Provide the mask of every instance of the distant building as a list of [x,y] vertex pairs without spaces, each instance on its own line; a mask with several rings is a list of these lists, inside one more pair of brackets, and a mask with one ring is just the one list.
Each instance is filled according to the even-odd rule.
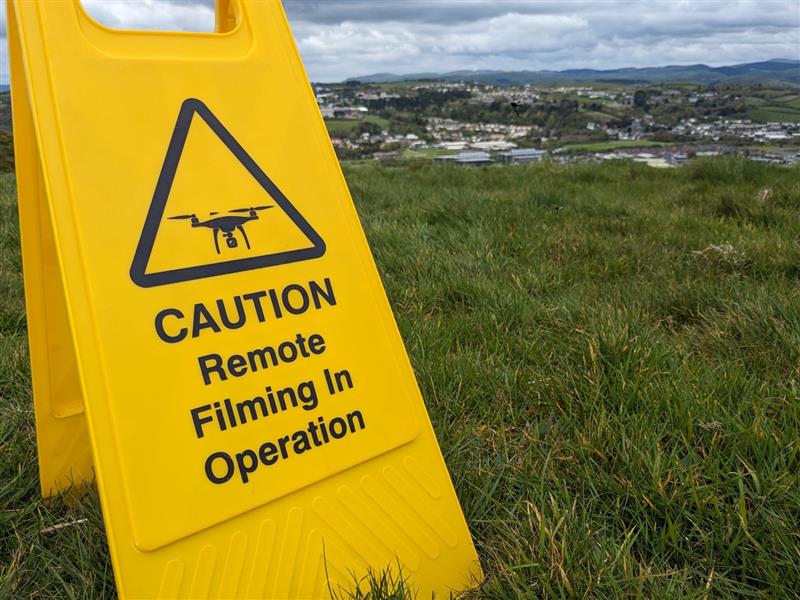
[[546,154],[546,151],[528,148],[523,148],[521,149],[516,149],[505,152],[498,153],[497,156],[502,162],[514,164],[524,164],[537,162],[543,159]]
[[368,113],[368,108],[361,106],[354,107],[342,106],[335,106],[331,107],[322,107],[321,111],[324,117],[328,118],[347,119],[358,119]]
[[436,157],[435,160],[445,162],[451,162],[462,165],[482,165],[491,164],[493,161],[492,157],[486,152],[473,151],[471,152],[464,152],[454,155]]
[[516,147],[516,144],[503,140],[492,140],[489,141],[473,142],[470,147],[483,151],[508,150]]
[[665,157],[657,157],[651,153],[638,153],[632,156],[632,161],[643,163],[655,168],[665,168],[673,166]]
[[464,150],[468,145],[467,141],[450,141],[442,142],[437,145],[440,148],[447,150]]

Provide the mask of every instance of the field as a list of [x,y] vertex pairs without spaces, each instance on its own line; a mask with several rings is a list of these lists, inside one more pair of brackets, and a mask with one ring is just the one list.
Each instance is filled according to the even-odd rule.
[[347,134],[356,128],[360,123],[373,123],[384,129],[388,129],[389,125],[388,120],[376,115],[367,115],[362,119],[326,119],[325,123],[329,133]]
[[456,152],[438,148],[425,148],[413,149],[407,148],[402,153],[402,159],[431,159],[438,156],[444,156],[458,153]]
[[669,143],[643,140],[622,140],[618,141],[600,142],[593,143],[571,144],[566,145],[564,149],[576,151],[597,152],[613,151],[617,149],[630,148],[646,148],[666,146],[670,145]]
[[800,110],[789,107],[764,107],[750,110],[746,113],[746,117],[755,122],[763,123],[778,122],[800,122]]
[[[486,573],[486,580],[475,598],[798,598],[800,576],[800,170],[766,166],[737,159],[699,160],[679,169],[659,170],[620,161],[597,165],[466,168],[415,161],[397,167],[360,163],[345,170]],[[91,495],[72,508],[60,500],[40,501],[38,491],[13,177],[0,178],[0,442],[0,598],[113,598],[114,589],[96,496]],[[373,598],[402,598],[409,591],[386,590]]]
[[746,97],[745,102],[749,108],[744,116],[752,121],[764,123],[773,122],[800,122],[800,95],[793,93],[788,93],[784,90],[773,90],[766,92],[761,92],[758,97],[754,96]]

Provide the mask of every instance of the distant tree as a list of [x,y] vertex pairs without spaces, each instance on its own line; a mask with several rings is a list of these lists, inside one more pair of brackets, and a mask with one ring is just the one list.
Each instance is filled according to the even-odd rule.
[[401,143],[397,142],[391,143],[385,143],[380,146],[380,152],[389,152],[402,150],[405,146]]
[[377,123],[366,121],[359,124],[355,129],[356,134],[359,136],[364,133],[371,135],[379,135],[383,129]]
[[559,103],[558,107],[558,111],[561,116],[566,116],[571,114],[577,112],[578,108],[578,102],[574,101],[564,98]]
[[633,96],[633,104],[636,108],[646,109],[647,105],[648,96],[646,91],[642,90],[637,90]]

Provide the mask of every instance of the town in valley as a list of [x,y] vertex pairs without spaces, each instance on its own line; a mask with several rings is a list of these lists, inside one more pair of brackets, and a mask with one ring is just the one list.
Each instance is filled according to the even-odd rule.
[[313,84],[315,95],[337,153],[341,160],[374,159],[388,161],[427,159],[469,165],[536,162],[545,159],[561,162],[629,159],[660,167],[676,166],[693,157],[736,153],[755,160],[779,164],[794,164],[800,160],[800,89],[787,82],[729,82],[718,84],[674,83],[645,84],[608,82],[543,85],[503,85],[465,81],[442,81],[432,80],[381,82],[348,81],[334,84]]

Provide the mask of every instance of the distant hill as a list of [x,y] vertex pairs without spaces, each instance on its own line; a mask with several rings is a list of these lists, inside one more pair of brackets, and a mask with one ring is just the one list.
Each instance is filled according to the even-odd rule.
[[442,73],[416,73],[401,75],[382,73],[351,78],[346,81],[360,81],[366,83],[380,83],[427,79],[450,81],[472,81],[480,83],[499,85],[544,84],[599,81],[623,83],[654,83],[683,82],[707,84],[729,81],[778,81],[800,86],[800,60],[775,59],[773,60],[718,67],[711,67],[703,64],[689,65],[673,65],[661,67],[612,69],[608,70],[574,69],[559,71],[515,71],[467,70]]

